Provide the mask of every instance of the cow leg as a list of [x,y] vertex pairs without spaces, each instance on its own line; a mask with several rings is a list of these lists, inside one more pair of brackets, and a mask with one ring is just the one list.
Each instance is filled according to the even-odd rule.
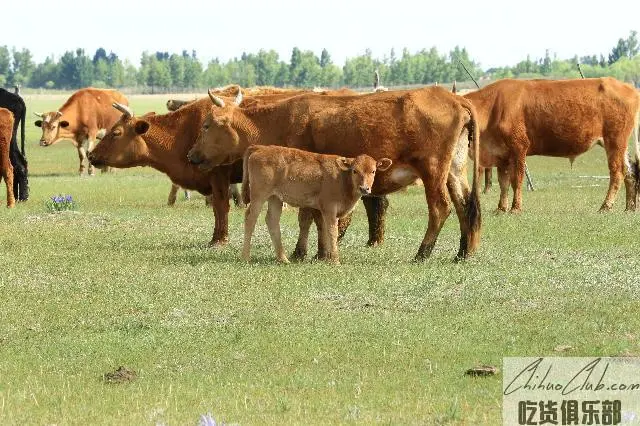
[[9,153],[9,162],[13,169],[13,173],[11,179],[13,183],[12,186],[12,190],[15,198],[19,201],[24,201],[28,200],[29,194],[27,161],[17,147],[18,146],[11,143]]
[[283,205],[282,200],[275,196],[271,196],[268,200],[268,207],[266,217],[265,219],[275,252],[276,252],[276,258],[279,262],[287,264],[290,263],[286,256],[282,242],[280,225],[280,221]]
[[[605,149],[607,149],[607,157],[610,176],[610,181],[608,191],[604,201],[600,209],[600,212],[610,211],[612,208],[618,192],[624,178],[624,159],[625,153],[624,149],[614,149],[610,144],[608,147],[605,140]],[[626,146],[626,140],[621,144],[617,143],[617,146]]]
[[95,176],[95,166],[89,162],[87,156],[86,158],[86,153],[92,151],[95,143],[95,136],[93,137],[89,136],[86,141],[87,149],[86,147],[85,156],[86,161],[87,159],[88,165],[88,174],[91,176]]
[[172,206],[176,203],[177,193],[179,189],[179,185],[173,184],[172,185],[169,193],[167,205]]
[[435,170],[420,172],[421,178],[424,184],[426,199],[427,199],[429,216],[428,223],[428,227],[421,245],[415,258],[416,261],[422,261],[429,257],[435,245],[437,238],[442,227],[450,212],[450,202],[447,193],[447,176]]
[[492,186],[492,167],[488,167],[484,169],[484,175],[485,181],[483,193],[485,194],[489,192],[491,190]]
[[298,220],[300,232],[299,234],[297,243],[294,251],[290,256],[292,260],[299,261],[304,260],[307,254],[308,242],[308,238],[311,225],[313,221],[313,209],[304,208],[300,208],[298,214]]
[[246,206],[243,201],[240,192],[239,185],[237,184],[231,184],[230,188],[230,192],[235,206],[238,207],[242,208],[246,207]]
[[79,175],[83,175],[85,168],[84,162],[87,158],[87,154],[86,149],[83,143],[82,142],[80,142],[77,148],[80,166],[79,164]]
[[338,219],[334,209],[329,211],[322,211],[322,217],[324,225],[323,233],[324,237],[325,245],[328,249],[326,260],[330,262],[330,263],[339,264],[339,258],[337,245],[338,231]]
[[525,171],[525,162],[526,158],[522,157],[517,159],[512,165],[510,169],[510,179],[512,188],[514,193],[513,198],[511,209],[511,213],[520,213],[522,205],[522,184],[524,179]]
[[210,247],[222,246],[228,242],[228,217],[230,208],[229,201],[230,167],[216,167],[211,174],[211,185],[212,191],[211,198],[215,221],[213,236],[209,244]]
[[248,262],[250,259],[250,252],[251,240],[255,227],[258,218],[263,205],[266,200],[258,198],[253,198],[248,208],[245,212],[244,231],[244,241],[241,259]]
[[353,212],[349,212],[338,220],[338,241],[341,241],[351,223]]
[[369,238],[367,245],[371,247],[375,247],[382,244],[384,240],[385,224],[385,216],[389,203],[386,196],[372,196],[368,197],[362,197],[362,201],[365,207],[368,219],[369,227]]
[[497,212],[507,212],[509,189],[509,169],[508,164],[502,163],[497,166],[498,176],[498,180],[500,188],[500,197],[497,209]]
[[469,244],[468,237],[470,229],[469,230],[466,208],[467,200],[469,199],[470,189],[466,178],[466,167],[459,171],[464,173],[454,173],[452,164],[452,170],[449,175],[447,183],[447,187],[449,191],[449,195],[453,203],[459,221],[461,236],[459,250],[456,259],[463,259],[469,256]]

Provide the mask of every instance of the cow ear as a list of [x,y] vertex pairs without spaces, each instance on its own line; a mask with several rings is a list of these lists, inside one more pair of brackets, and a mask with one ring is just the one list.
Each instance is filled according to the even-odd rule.
[[336,157],[336,162],[339,168],[344,171],[349,171],[352,167],[353,163],[353,159],[348,159],[344,157],[338,157],[337,159]]
[[147,132],[150,126],[149,123],[143,120],[138,120],[135,124],[135,130],[136,134],[141,135]]
[[60,127],[65,128],[69,126],[69,122],[65,120],[61,121],[60,120],[59,125]]
[[40,127],[42,127],[42,120],[38,120],[34,122],[35,126]]
[[388,170],[391,166],[393,161],[388,158],[381,158],[377,163],[376,167],[378,171],[384,171]]

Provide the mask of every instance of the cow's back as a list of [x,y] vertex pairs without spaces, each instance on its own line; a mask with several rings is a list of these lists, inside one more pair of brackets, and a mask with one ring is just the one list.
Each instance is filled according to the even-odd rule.
[[575,80],[500,80],[477,91],[466,94],[465,98],[471,100],[477,109],[482,136],[483,145],[494,152],[501,149],[502,144],[510,145],[512,138],[527,140],[530,144],[527,151],[527,155],[574,156],[586,151],[597,141],[611,137],[615,139],[630,133],[636,112],[640,104],[637,93],[633,87],[610,77]]
[[111,105],[115,102],[128,105],[128,101],[126,97],[118,91],[104,89],[86,88],[75,92],[65,103],[60,110],[68,121],[75,120],[77,129],[87,128],[94,131],[103,128],[109,128],[123,115]]

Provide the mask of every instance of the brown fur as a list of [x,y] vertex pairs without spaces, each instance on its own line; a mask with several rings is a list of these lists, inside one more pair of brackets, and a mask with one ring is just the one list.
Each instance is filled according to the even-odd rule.
[[[42,127],[42,136],[40,142],[40,146],[50,146],[64,139],[71,140],[77,149],[80,163],[79,171],[81,175],[85,168],[84,161],[87,157],[87,152],[91,151],[96,141],[96,136],[100,129],[109,129],[119,118],[121,113],[113,108],[112,104],[116,102],[121,104],[128,105],[128,101],[124,95],[114,90],[87,88],[75,92],[64,104],[58,111],[43,113],[42,118],[36,121],[36,126]],[[89,173],[94,174],[93,166],[89,165]],[[63,115],[56,114],[59,110]],[[64,127],[65,123],[69,123]]]
[[[309,210],[317,210],[321,213],[323,222],[322,235],[324,246],[328,248],[327,259],[338,264],[337,238],[338,234],[338,219],[349,213],[363,194],[369,193],[373,184],[376,169],[385,170],[391,166],[391,161],[385,158],[378,161],[366,155],[360,155],[355,158],[346,158],[333,155],[318,154],[292,148],[254,145],[245,150],[243,164],[243,197],[246,202],[252,201],[245,215],[245,237],[242,258],[248,261],[250,257],[250,242],[257,219],[264,203],[268,201],[267,223],[278,260],[284,263],[288,263],[282,244],[279,224],[283,201],[294,206]],[[300,238],[307,243],[311,214],[308,221],[300,220]],[[299,218],[305,217],[302,211]]]
[[513,187],[514,193],[511,210],[517,212],[521,210],[522,200],[522,183],[525,171],[525,160],[527,155],[542,155],[568,158],[572,159],[590,149],[598,140],[602,140],[607,156],[611,182],[600,211],[610,210],[623,179],[626,187],[627,199],[626,208],[633,211],[636,207],[636,184],[633,170],[625,170],[625,155],[629,137],[634,127],[640,106],[640,98],[634,87],[611,78],[554,81],[548,80],[502,80],[465,95],[474,105],[477,110],[481,141],[480,164],[485,167],[497,166],[501,191],[499,210],[507,211],[509,183]]
[[0,178],[4,178],[6,187],[7,201],[7,207],[12,209],[15,205],[15,200],[13,188],[13,168],[9,157],[10,143],[11,143],[14,120],[12,112],[4,108],[0,108]]
[[[330,153],[352,158],[363,153],[375,158],[388,157],[395,163],[391,170],[377,176],[373,188],[373,195],[387,194],[412,183],[416,176],[423,179],[429,210],[429,225],[417,257],[421,259],[428,256],[450,211],[449,193],[455,205],[461,228],[461,242],[459,255],[466,258],[476,250],[479,240],[480,219],[478,199],[478,173],[475,165],[473,194],[469,189],[466,176],[466,160],[455,154],[465,154],[470,140],[477,151],[476,127],[472,124],[476,121],[474,106],[470,102],[443,89],[431,87],[412,91],[384,92],[358,96],[345,96],[331,97],[305,94],[265,106],[244,109],[229,104],[223,108],[213,106],[201,134],[188,155],[192,161],[208,167],[231,163],[241,157],[248,146],[255,144],[288,146],[319,153]],[[393,175],[394,169],[407,174],[402,179]],[[451,167],[456,156],[456,168]],[[468,139],[461,139],[469,132]]]

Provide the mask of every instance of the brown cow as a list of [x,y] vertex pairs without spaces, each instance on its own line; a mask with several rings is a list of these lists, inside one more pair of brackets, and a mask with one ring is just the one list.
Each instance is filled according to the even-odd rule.
[[[501,193],[498,210],[507,211],[509,182],[514,190],[511,212],[520,212],[522,204],[522,182],[525,171],[525,160],[527,155],[544,155],[573,159],[589,150],[595,144],[601,144],[606,150],[610,177],[609,189],[600,211],[611,210],[623,178],[626,189],[626,210],[635,210],[637,205],[637,185],[640,180],[638,138],[637,129],[640,111],[640,97],[633,87],[612,78],[607,77],[581,80],[501,80],[464,96],[473,103],[477,111],[481,137],[480,163],[486,167],[497,166]],[[634,166],[626,154],[629,137],[633,130],[636,148]]]
[[417,176],[423,179],[429,212],[428,228],[416,258],[422,260],[430,255],[442,226],[450,212],[450,202],[447,192],[451,195],[460,222],[461,234],[458,258],[466,258],[478,248],[481,221],[478,191],[478,171],[474,164],[473,190],[469,191],[466,174],[467,153],[471,142],[477,154],[478,141],[474,107],[470,102],[441,88],[433,87],[413,91],[383,92],[359,96],[328,97],[309,94],[298,96],[269,105],[246,108],[226,104],[219,98],[210,93],[213,105],[196,143],[189,153],[189,160],[206,168],[231,164],[243,155],[248,146],[256,144],[289,146],[320,153],[329,153],[350,157],[366,154],[374,158],[390,158],[395,166],[376,177],[372,194],[387,194],[412,183]]
[[[302,209],[300,217],[304,216],[303,210],[313,209],[321,212],[323,221],[322,236],[324,247],[328,247],[327,260],[339,264],[337,247],[338,227],[338,218],[342,217],[352,210],[361,196],[370,194],[376,171],[386,171],[392,164],[391,160],[384,158],[378,161],[367,155],[360,155],[355,158],[347,158],[334,155],[317,154],[293,148],[254,145],[247,148],[244,155],[242,192],[245,203],[250,203],[245,216],[245,230],[242,260],[250,261],[250,244],[256,222],[264,203],[268,201],[268,208],[266,220],[277,258],[280,262],[289,263],[281,241],[280,218],[284,202]],[[308,220],[300,223],[301,235],[307,238],[312,215],[307,215]]]
[[12,209],[15,205],[15,200],[13,186],[13,168],[9,157],[10,145],[12,140],[14,120],[13,113],[9,110],[4,108],[0,108],[0,178],[4,178],[6,187],[7,199],[7,207]]
[[[50,146],[64,139],[70,139],[77,149],[80,163],[79,174],[83,173],[85,168],[84,161],[87,157],[87,152],[91,151],[96,141],[96,136],[101,129],[109,129],[122,115],[111,106],[115,102],[128,106],[128,100],[120,92],[113,90],[86,88],[74,93],[58,111],[42,113],[34,113],[42,119],[36,120],[35,125],[42,128],[42,136],[40,140],[40,146]],[[94,165],[89,164],[88,172],[90,176],[95,174]]]
[[[230,193],[236,207],[246,207],[242,201],[238,184],[232,184],[230,188]],[[188,101],[171,99],[167,101],[166,106],[169,111],[174,111],[195,101],[196,100]],[[175,205],[178,190],[180,189],[179,185],[172,184],[168,198],[168,205],[171,206]],[[185,199],[189,200],[191,196],[189,190],[184,190]],[[212,205],[210,196],[206,196],[205,205]]]

